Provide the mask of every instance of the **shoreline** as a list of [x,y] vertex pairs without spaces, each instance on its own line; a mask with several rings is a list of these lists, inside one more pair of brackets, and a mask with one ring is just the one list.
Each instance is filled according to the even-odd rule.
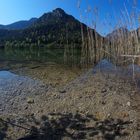
[[[11,102],[10,100],[8,101],[4,111],[1,111],[1,117],[8,118],[16,122],[19,124],[18,120],[22,120],[21,126],[36,126],[33,121],[29,121],[32,117],[38,120],[44,115],[57,120],[60,116],[62,117],[70,113],[74,115],[76,113],[84,115],[84,116],[93,115],[99,122],[104,120],[113,118],[115,122],[115,120],[120,119],[125,122],[126,121],[131,122],[130,126],[126,126],[125,131],[129,132],[129,135],[125,137],[120,137],[120,139],[127,140],[129,139],[138,140],[139,132],[136,128],[138,124],[138,117],[140,114],[136,108],[138,107],[138,103],[140,96],[138,96],[136,89],[129,82],[126,82],[126,79],[122,79],[110,74],[109,77],[99,73],[93,74],[91,69],[89,72],[78,77],[67,84],[63,85],[55,86],[43,84],[43,83],[38,81],[25,78],[21,85],[18,79],[19,86],[17,85],[18,89],[22,89],[22,91],[18,90],[16,91],[18,94],[13,93],[14,97]],[[10,134],[8,131],[8,134],[11,138],[16,139],[29,135],[29,134],[24,132],[21,128],[19,134],[17,135],[14,133],[20,128],[13,128],[15,129],[9,128],[13,131]],[[133,102],[137,94],[137,103]],[[61,115],[48,115],[52,113],[57,114],[61,113]],[[92,138],[101,137],[102,136],[97,135]],[[91,125],[95,123],[91,123],[87,125]],[[4,112],[9,109],[9,112]],[[135,109],[133,106],[135,103]],[[79,133],[79,131],[77,132],[75,129],[75,132]],[[12,85],[15,86],[15,84]]]

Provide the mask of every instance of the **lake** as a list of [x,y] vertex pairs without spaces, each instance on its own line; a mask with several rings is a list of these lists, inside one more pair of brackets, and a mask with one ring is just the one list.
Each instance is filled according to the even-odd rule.
[[6,71],[14,72],[18,75],[28,76],[28,77],[37,79],[42,80],[47,83],[54,84],[52,85],[62,84],[66,83],[76,77],[80,73],[80,69],[81,68],[77,67],[80,61],[80,50],[76,49],[72,52],[67,50],[67,52],[63,49],[58,49],[38,48],[19,48],[11,49],[13,48],[9,49],[0,49],[0,70],[3,71],[0,76],[4,76],[10,77],[9,73],[5,72]]
[[45,62],[49,62],[64,63],[64,53],[67,53],[67,57],[69,57],[69,60],[72,56],[74,58],[75,62],[78,62],[80,58],[80,51],[79,49],[75,49],[75,52],[74,50],[73,54],[70,52],[65,52],[65,50],[63,49],[58,48],[54,49],[43,48],[39,47],[41,48],[23,48],[7,49],[0,49],[0,61],[36,61]]
[[[47,83],[51,83],[54,85],[60,85],[68,82],[75,78],[82,73],[82,70],[78,67],[80,62],[80,50],[76,49],[72,52],[67,50],[67,52],[63,49],[53,49],[43,48],[39,47],[41,48],[26,48],[4,49],[0,49],[0,70],[1,70],[0,74],[0,78],[4,77],[11,78],[9,77],[14,75],[8,72],[10,71],[14,71],[13,72],[19,75],[30,76],[28,77],[39,79],[44,81]],[[93,68],[93,72],[96,73],[94,72],[111,73],[118,72],[126,76],[132,76],[133,72],[132,71],[133,65],[128,65],[128,66],[124,68],[120,67],[117,67],[106,59],[102,59],[104,60],[99,61],[96,66],[92,66]],[[137,65],[135,65],[135,72],[138,76],[140,72],[140,67]],[[68,67],[70,66],[75,66],[73,67]]]

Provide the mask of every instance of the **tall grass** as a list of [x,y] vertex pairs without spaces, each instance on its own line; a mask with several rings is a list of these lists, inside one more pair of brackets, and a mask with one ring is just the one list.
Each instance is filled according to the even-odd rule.
[[[81,57],[81,64],[87,65],[90,64],[95,64],[99,61],[104,58],[106,58],[112,61],[113,63],[118,64],[124,64],[123,62],[129,61],[130,59],[131,58],[126,55],[139,55],[140,51],[140,45],[139,41],[140,37],[140,30],[134,30],[138,19],[138,14],[136,10],[137,7],[136,2],[135,0],[134,1],[132,7],[132,11],[130,12],[128,12],[128,7],[127,9],[126,2],[125,0],[123,4],[124,5],[123,9],[120,10],[121,14],[120,18],[119,18],[113,33],[105,37],[101,37],[96,31],[96,21],[98,17],[98,12],[99,12],[97,8],[95,8],[87,12],[93,11],[94,17],[94,23],[92,27],[94,28],[94,30],[88,27],[87,26],[87,30],[85,34],[83,32],[83,26],[81,25],[82,48]],[[116,18],[116,15],[113,16],[114,20],[118,20]],[[130,4],[128,0],[127,3],[128,4]],[[80,12],[80,5],[79,7],[78,6]]]

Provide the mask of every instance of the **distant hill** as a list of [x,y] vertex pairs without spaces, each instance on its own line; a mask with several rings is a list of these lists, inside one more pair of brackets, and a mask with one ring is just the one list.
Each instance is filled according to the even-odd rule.
[[117,38],[127,35],[131,34],[130,33],[130,31],[126,28],[121,27],[121,28],[116,29],[112,32],[107,35],[106,38],[111,39],[112,40],[113,39],[117,39],[115,38],[119,39]]
[[20,21],[7,25],[0,25],[0,29],[14,30],[18,30],[27,28],[33,24],[37,19],[38,18],[33,18],[29,20]]

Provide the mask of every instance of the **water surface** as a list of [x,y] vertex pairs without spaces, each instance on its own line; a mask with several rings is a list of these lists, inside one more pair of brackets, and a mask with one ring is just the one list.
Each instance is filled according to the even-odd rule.
[[[30,47],[28,48],[14,48],[4,49],[0,49],[0,61],[8,61],[25,62],[35,61],[44,62],[51,62],[62,63],[60,64],[64,63],[64,59],[69,59],[73,60],[74,59],[75,62],[79,61],[80,57],[80,51],[79,49],[75,49],[72,55],[71,52],[66,52],[68,58],[63,58],[65,57],[64,54],[65,50],[60,48],[48,49],[50,48],[37,47],[39,48],[35,47],[35,48]],[[73,58],[72,57],[73,55]]]

